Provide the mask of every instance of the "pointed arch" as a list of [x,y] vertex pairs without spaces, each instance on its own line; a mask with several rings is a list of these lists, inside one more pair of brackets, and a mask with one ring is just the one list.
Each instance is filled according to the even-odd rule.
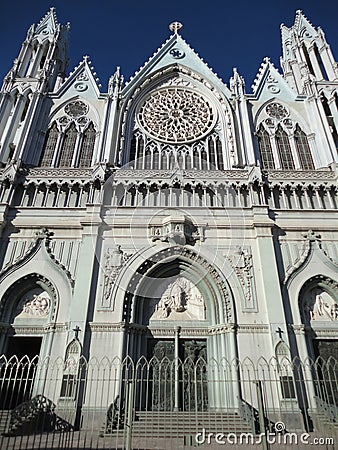
[[51,126],[47,132],[42,152],[39,163],[39,166],[43,166],[47,167],[52,165],[53,159],[57,148],[57,144],[59,135],[59,131],[56,122],[53,122]]
[[290,145],[289,138],[287,134],[279,124],[276,131],[276,138],[277,148],[280,160],[281,168],[285,170],[294,170],[295,166]]
[[72,165],[72,161],[75,149],[76,142],[78,134],[76,127],[73,121],[67,130],[66,130],[63,141],[61,146],[59,158],[58,163],[58,167],[68,167]]
[[311,152],[306,134],[302,131],[298,124],[297,124],[294,135],[295,139],[296,147],[300,164],[301,170],[314,170],[314,164]]
[[262,166],[262,168],[267,169],[275,169],[275,164],[272,149],[270,137],[267,131],[264,129],[263,124],[260,124],[257,134],[258,141],[261,158]]
[[96,131],[92,122],[91,121],[89,125],[83,134],[83,138],[79,152],[78,167],[90,167],[92,164],[92,160],[95,146],[96,136]]

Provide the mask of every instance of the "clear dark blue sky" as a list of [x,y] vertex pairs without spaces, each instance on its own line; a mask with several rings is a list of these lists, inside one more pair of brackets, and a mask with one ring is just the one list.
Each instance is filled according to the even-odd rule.
[[0,46],[0,79],[6,74],[19,50],[28,28],[33,23],[37,23],[51,6],[55,6],[60,23],[71,22],[70,51],[71,63],[70,70],[81,60],[83,55],[89,55],[103,86],[102,90],[106,91],[109,77],[118,65],[127,80],[145,62],[170,35],[168,26],[171,21],[178,20],[185,24],[181,34],[189,43],[227,84],[232,72],[232,67],[236,67],[245,78],[248,92],[263,58],[268,55],[278,68],[281,53],[280,24],[284,23],[288,26],[293,25],[296,9],[302,9],[313,25],[322,27],[337,59],[338,37],[338,0],[281,0],[277,1],[257,0],[230,1],[226,0],[156,0],[117,0],[67,0],[41,0],[27,1],[4,1],[1,7]]

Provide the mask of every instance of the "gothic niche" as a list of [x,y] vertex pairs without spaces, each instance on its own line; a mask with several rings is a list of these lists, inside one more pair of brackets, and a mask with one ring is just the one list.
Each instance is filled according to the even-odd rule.
[[332,297],[325,291],[318,287],[316,287],[309,292],[304,304],[304,310],[305,318],[308,323],[312,322],[329,321],[338,321],[338,305]]
[[170,283],[164,291],[159,301],[155,304],[153,313],[150,318],[154,320],[162,320],[166,319],[173,320],[205,320],[205,300],[197,287],[190,281],[183,277],[181,277],[176,279],[173,283]]
[[46,291],[41,288],[36,288],[26,292],[18,303],[15,313],[16,318],[45,318],[49,315],[51,307],[51,300],[49,295]]

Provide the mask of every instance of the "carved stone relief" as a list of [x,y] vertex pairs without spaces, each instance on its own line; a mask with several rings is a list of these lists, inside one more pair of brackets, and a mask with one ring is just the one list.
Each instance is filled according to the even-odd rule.
[[19,302],[16,311],[16,317],[26,317],[43,318],[47,317],[51,309],[51,300],[49,294],[45,291],[40,288],[36,288],[27,292]]
[[111,292],[115,281],[122,267],[128,259],[133,255],[124,253],[120,245],[116,245],[115,248],[107,248],[104,257],[104,283],[103,290],[102,307],[111,307],[110,300]]
[[169,284],[163,293],[159,301],[155,306],[155,310],[149,319],[160,320],[166,319],[173,320],[205,320],[205,300],[197,287],[189,280],[183,277],[179,277],[174,282]]
[[306,318],[309,322],[328,321],[338,321],[338,305],[335,301],[327,292],[320,288],[316,287],[317,288],[312,289],[306,299],[304,305],[304,313]]
[[250,248],[246,247],[239,247],[232,254],[227,256],[227,259],[230,263],[235,272],[242,287],[244,295],[244,300],[243,311],[256,311],[257,306],[256,304],[256,300],[254,284],[254,276],[252,256]]

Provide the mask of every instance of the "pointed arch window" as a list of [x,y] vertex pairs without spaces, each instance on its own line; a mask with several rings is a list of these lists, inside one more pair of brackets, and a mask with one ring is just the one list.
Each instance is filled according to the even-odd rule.
[[42,166],[47,166],[45,167],[51,166],[53,159],[54,154],[56,149],[59,133],[56,123],[54,122],[48,131],[46,137],[42,154],[41,156],[39,165]]
[[59,162],[58,167],[67,167],[71,166],[77,138],[78,133],[75,126],[74,121],[66,132],[64,138],[61,149],[60,154]]
[[61,388],[61,397],[75,398],[76,397],[78,378],[79,364],[81,352],[81,345],[77,339],[73,339],[69,344],[66,351],[63,376]]
[[314,170],[314,165],[308,141],[306,134],[302,131],[298,125],[297,126],[295,132],[295,141],[301,169],[304,170]]
[[287,170],[294,170],[295,167],[293,158],[289,139],[287,134],[279,125],[276,132],[276,138],[277,148],[280,160],[281,168]]
[[294,378],[293,380],[292,365],[290,359],[290,352],[288,347],[284,341],[280,341],[276,347],[276,356],[280,378],[282,398],[285,399],[293,399],[296,397],[295,393]]
[[275,169],[275,164],[272,149],[270,137],[268,133],[264,128],[262,124],[261,124],[258,131],[257,135],[258,139],[260,154],[261,155],[262,167],[265,169]]
[[220,170],[224,170],[224,165],[223,154],[222,143],[218,136],[216,139],[216,148],[218,165],[218,169]]
[[79,164],[78,162],[79,167],[89,167],[91,166],[94,150],[95,145],[96,133],[95,129],[92,123],[90,124],[84,133],[82,142],[79,154]]

